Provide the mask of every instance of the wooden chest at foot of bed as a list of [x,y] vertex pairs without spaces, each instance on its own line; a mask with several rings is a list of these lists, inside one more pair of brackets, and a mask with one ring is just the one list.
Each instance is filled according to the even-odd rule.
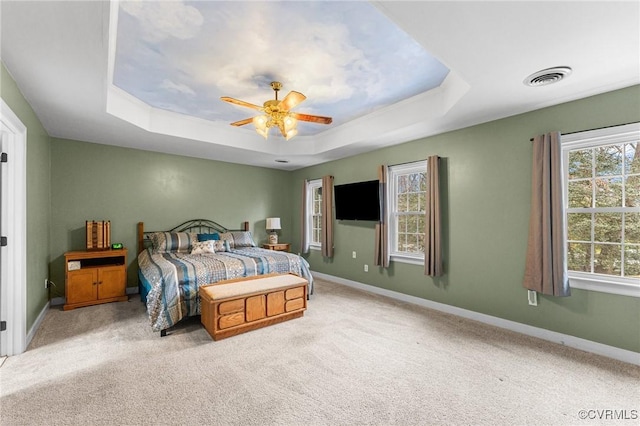
[[209,285],[202,286],[198,289],[201,300],[201,321],[214,340],[218,340],[302,316],[307,306],[307,296],[308,282],[304,278],[291,274],[285,274],[279,275],[274,274],[223,281]]

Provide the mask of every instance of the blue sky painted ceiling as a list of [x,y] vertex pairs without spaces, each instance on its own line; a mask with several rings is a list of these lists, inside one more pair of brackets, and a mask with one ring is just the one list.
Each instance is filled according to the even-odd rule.
[[[275,96],[268,83],[275,80],[283,83],[280,100],[292,89],[305,94],[308,99],[293,109],[298,112],[334,117],[334,127],[383,107],[440,86],[449,70],[368,2],[271,2],[167,1],[160,2],[120,1],[113,83],[151,106],[212,121],[231,122],[257,115],[256,111],[221,102],[220,96],[229,96],[259,105]],[[301,134],[311,134],[326,130],[327,126],[300,122]]]

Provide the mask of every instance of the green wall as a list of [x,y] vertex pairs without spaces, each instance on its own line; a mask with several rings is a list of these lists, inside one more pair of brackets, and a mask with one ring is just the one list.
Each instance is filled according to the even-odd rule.
[[266,243],[265,218],[274,216],[282,219],[281,241],[289,241],[291,237],[290,173],[277,170],[171,155],[98,144],[53,138],[51,151],[52,167],[51,203],[52,207],[51,252],[51,278],[57,285],[55,296],[64,295],[64,252],[85,249],[85,220],[111,220],[113,242],[122,242],[129,249],[128,287],[137,287],[136,240],[137,222],[144,221],[146,230],[167,230],[189,219],[200,218],[211,219],[230,229],[239,229],[244,221],[248,221],[257,243]]
[[26,251],[27,273],[26,309],[27,317],[27,331],[29,331],[48,300],[48,294],[44,287],[44,280],[48,277],[50,230],[51,222],[50,197],[50,138],[32,109],[4,65],[0,63],[0,96],[27,128],[26,167],[27,180],[26,185],[26,195],[27,211],[26,215],[27,239]]
[[[338,184],[377,178],[376,167],[380,164],[390,165],[422,159],[435,154],[442,157],[442,187],[445,276],[434,279],[424,276],[422,266],[393,262],[387,270],[373,266],[374,223],[346,221],[335,221],[335,257],[331,260],[324,260],[318,251],[311,251],[308,258],[313,270],[331,275],[550,330],[633,351],[640,352],[640,299],[575,289],[569,298],[539,297],[539,306],[528,306],[526,290],[522,286],[527,239],[530,201],[531,147],[529,140],[534,135],[556,130],[570,132],[640,121],[640,85],[524,114],[335,161],[293,172],[293,207],[301,204],[300,188],[304,179],[314,179],[331,173]],[[294,243],[300,242],[300,219],[297,211],[293,216]],[[369,272],[364,272],[364,264],[369,264]],[[352,251],[357,251],[357,259],[352,258]]]

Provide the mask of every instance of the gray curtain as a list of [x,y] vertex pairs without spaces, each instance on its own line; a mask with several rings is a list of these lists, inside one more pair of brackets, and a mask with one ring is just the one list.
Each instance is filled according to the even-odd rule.
[[310,242],[308,239],[307,201],[308,185],[308,181],[304,180],[302,187],[302,195],[301,218],[301,253],[309,253],[310,246]]
[[380,219],[378,224],[376,224],[375,231],[374,265],[389,268],[390,258],[388,244],[388,225],[386,215],[387,207],[388,203],[387,198],[388,172],[388,167],[382,164],[378,169],[380,208]]
[[425,275],[432,276],[439,276],[443,275],[443,270],[441,240],[441,217],[439,171],[439,163],[440,157],[436,156],[430,156],[427,160],[427,203],[425,215],[425,259],[424,263],[425,271]]
[[564,223],[562,185],[561,148],[559,131],[544,135],[536,136],[533,141],[532,192],[528,242],[523,286],[528,289],[548,295],[559,296],[570,296],[570,290],[566,265],[564,241]]
[[333,182],[334,180],[333,176],[324,176],[322,179],[322,218],[321,241],[321,246],[322,256],[325,257],[332,258],[334,253],[333,228],[333,198],[334,186]]

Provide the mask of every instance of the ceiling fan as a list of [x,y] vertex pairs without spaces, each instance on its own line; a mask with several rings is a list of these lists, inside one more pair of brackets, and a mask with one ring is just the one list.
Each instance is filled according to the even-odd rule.
[[267,139],[270,127],[278,127],[283,136],[288,140],[297,134],[297,122],[298,120],[322,124],[331,124],[333,118],[293,112],[289,111],[307,98],[301,93],[294,91],[289,92],[285,98],[280,101],[278,99],[278,92],[282,87],[281,82],[273,81],[271,86],[275,93],[275,99],[264,102],[263,107],[230,97],[220,97],[223,101],[261,111],[265,114],[231,123],[232,126],[241,126],[253,122],[258,133]]

